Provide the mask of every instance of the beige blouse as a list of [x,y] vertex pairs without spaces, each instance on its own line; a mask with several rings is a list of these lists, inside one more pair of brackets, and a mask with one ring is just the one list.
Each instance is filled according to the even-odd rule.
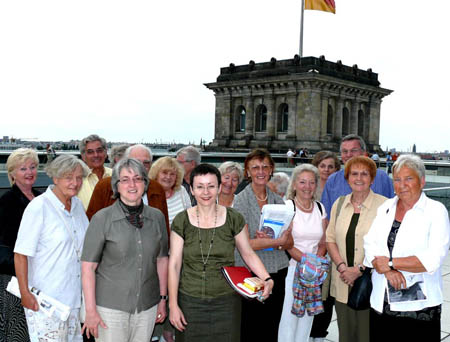
[[[345,263],[347,263],[346,254],[346,236],[354,211],[353,206],[350,201],[351,194],[346,195],[338,217],[336,218],[337,205],[339,200],[336,200],[332,207],[329,224],[327,228],[326,237],[326,242],[336,243],[340,255]],[[381,195],[376,194],[370,189],[370,193],[362,204],[359,219],[356,227],[355,234],[354,265],[362,264],[364,259],[363,239],[369,230],[376,215],[378,207],[388,199]],[[349,286],[344,283],[340,278],[340,274],[336,269],[336,265],[332,262],[332,269],[330,293],[336,300],[342,303],[347,303],[349,290]]]

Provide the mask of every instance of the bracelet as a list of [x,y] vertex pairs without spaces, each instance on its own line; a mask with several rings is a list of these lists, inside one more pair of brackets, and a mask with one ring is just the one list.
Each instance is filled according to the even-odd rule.
[[336,270],[340,273],[339,271],[339,267],[343,264],[345,265],[345,262],[343,261],[336,266]]
[[168,295],[160,295],[160,300],[166,300],[167,302],[168,298]]
[[264,280],[266,282],[270,280],[274,281],[273,280],[273,278],[271,277],[269,277]]

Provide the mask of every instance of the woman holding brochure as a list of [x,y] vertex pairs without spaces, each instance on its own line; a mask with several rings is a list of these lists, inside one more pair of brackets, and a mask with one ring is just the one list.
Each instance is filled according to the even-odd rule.
[[[88,221],[81,202],[76,196],[81,187],[83,178],[88,173],[88,169],[84,162],[72,155],[61,155],[55,159],[46,168],[47,175],[53,179],[54,185],[50,185],[44,193],[32,200],[26,208],[21,222],[15,247],[15,268],[31,341],[62,342],[82,341],[81,329],[79,316],[81,303],[81,252]],[[64,321],[55,316],[49,317],[39,308],[37,300],[29,290],[30,286],[34,287],[46,295],[68,306],[71,310],[68,319]]]
[[370,319],[370,338],[371,342],[386,341],[440,341],[441,308],[443,301],[443,294],[441,268],[449,249],[450,229],[448,210],[439,202],[428,198],[422,190],[425,184],[425,166],[421,159],[414,155],[401,155],[393,166],[393,180],[396,197],[388,200],[380,206],[371,229],[364,239],[365,258],[364,264],[375,269],[372,275],[373,288],[370,300],[371,304]]
[[287,251],[292,257],[289,263],[288,273],[286,279],[284,305],[278,333],[278,341],[289,342],[307,342],[309,339],[310,332],[314,316],[309,316],[306,312],[303,317],[298,317],[291,313],[292,305],[294,300],[293,293],[293,287],[294,275],[297,264],[305,253],[310,253],[322,256],[326,255],[326,249],[324,235],[327,223],[326,220],[327,215],[322,204],[315,201],[315,196],[319,179],[319,173],[317,168],[309,164],[302,164],[294,169],[292,175],[287,191],[287,200],[285,204],[295,209],[292,233],[294,241],[294,247]]
[[[248,226],[250,245],[263,262],[272,279],[274,279],[276,285],[270,298],[263,303],[244,300],[242,304],[242,317],[246,317],[241,321],[241,337],[242,341],[262,340],[267,341],[277,341],[278,327],[281,316],[285,291],[285,280],[289,263],[286,251],[294,246],[290,228],[282,233],[280,237],[274,239],[263,233],[258,231],[262,207],[267,204],[284,204],[283,199],[268,188],[267,184],[273,174],[275,163],[267,150],[258,148],[248,154],[244,163],[244,175],[250,184],[235,197],[234,208],[242,214]],[[237,266],[245,266],[245,262],[236,249],[235,256]]]
[[176,329],[176,342],[231,342],[240,341],[241,301],[239,297],[221,274],[221,267],[234,265],[234,249],[238,249],[251,269],[264,283],[263,301],[268,298],[274,283],[258,257],[249,245],[247,227],[242,216],[235,210],[216,203],[221,186],[221,174],[215,166],[200,163],[191,173],[190,183],[197,205],[178,214],[173,221],[171,232],[171,249],[169,263],[169,295],[170,321]]

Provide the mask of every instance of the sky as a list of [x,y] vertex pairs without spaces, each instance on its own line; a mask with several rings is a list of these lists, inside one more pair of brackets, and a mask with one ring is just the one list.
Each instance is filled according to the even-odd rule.
[[[213,93],[203,83],[215,82],[222,66],[247,64],[251,60],[264,63],[274,57],[279,60],[292,58],[299,50],[300,0],[228,0],[116,1],[17,0],[0,2],[0,134],[21,138],[56,141],[79,139],[95,132],[110,141],[147,142],[199,142],[201,138],[208,142],[213,139],[215,102]],[[448,90],[450,51],[448,42],[450,1],[440,0],[427,3],[419,0],[336,0],[337,14],[315,11],[305,11],[304,34],[304,56],[324,56],[331,61],[341,60],[346,66],[356,64],[362,69],[370,68],[379,75],[381,86],[395,91],[384,99],[381,108],[380,146],[385,148],[409,151],[415,143],[418,151],[434,152],[450,149]]]

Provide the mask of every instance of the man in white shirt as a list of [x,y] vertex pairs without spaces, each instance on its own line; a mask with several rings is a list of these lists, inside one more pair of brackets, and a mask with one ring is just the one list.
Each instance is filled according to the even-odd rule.
[[86,211],[94,189],[99,180],[112,175],[112,171],[110,168],[103,166],[107,157],[107,151],[106,140],[95,134],[93,134],[81,140],[79,148],[80,148],[80,153],[83,160],[92,171],[83,179],[83,183],[81,189],[78,194],[78,197],[82,202],[84,208]]

